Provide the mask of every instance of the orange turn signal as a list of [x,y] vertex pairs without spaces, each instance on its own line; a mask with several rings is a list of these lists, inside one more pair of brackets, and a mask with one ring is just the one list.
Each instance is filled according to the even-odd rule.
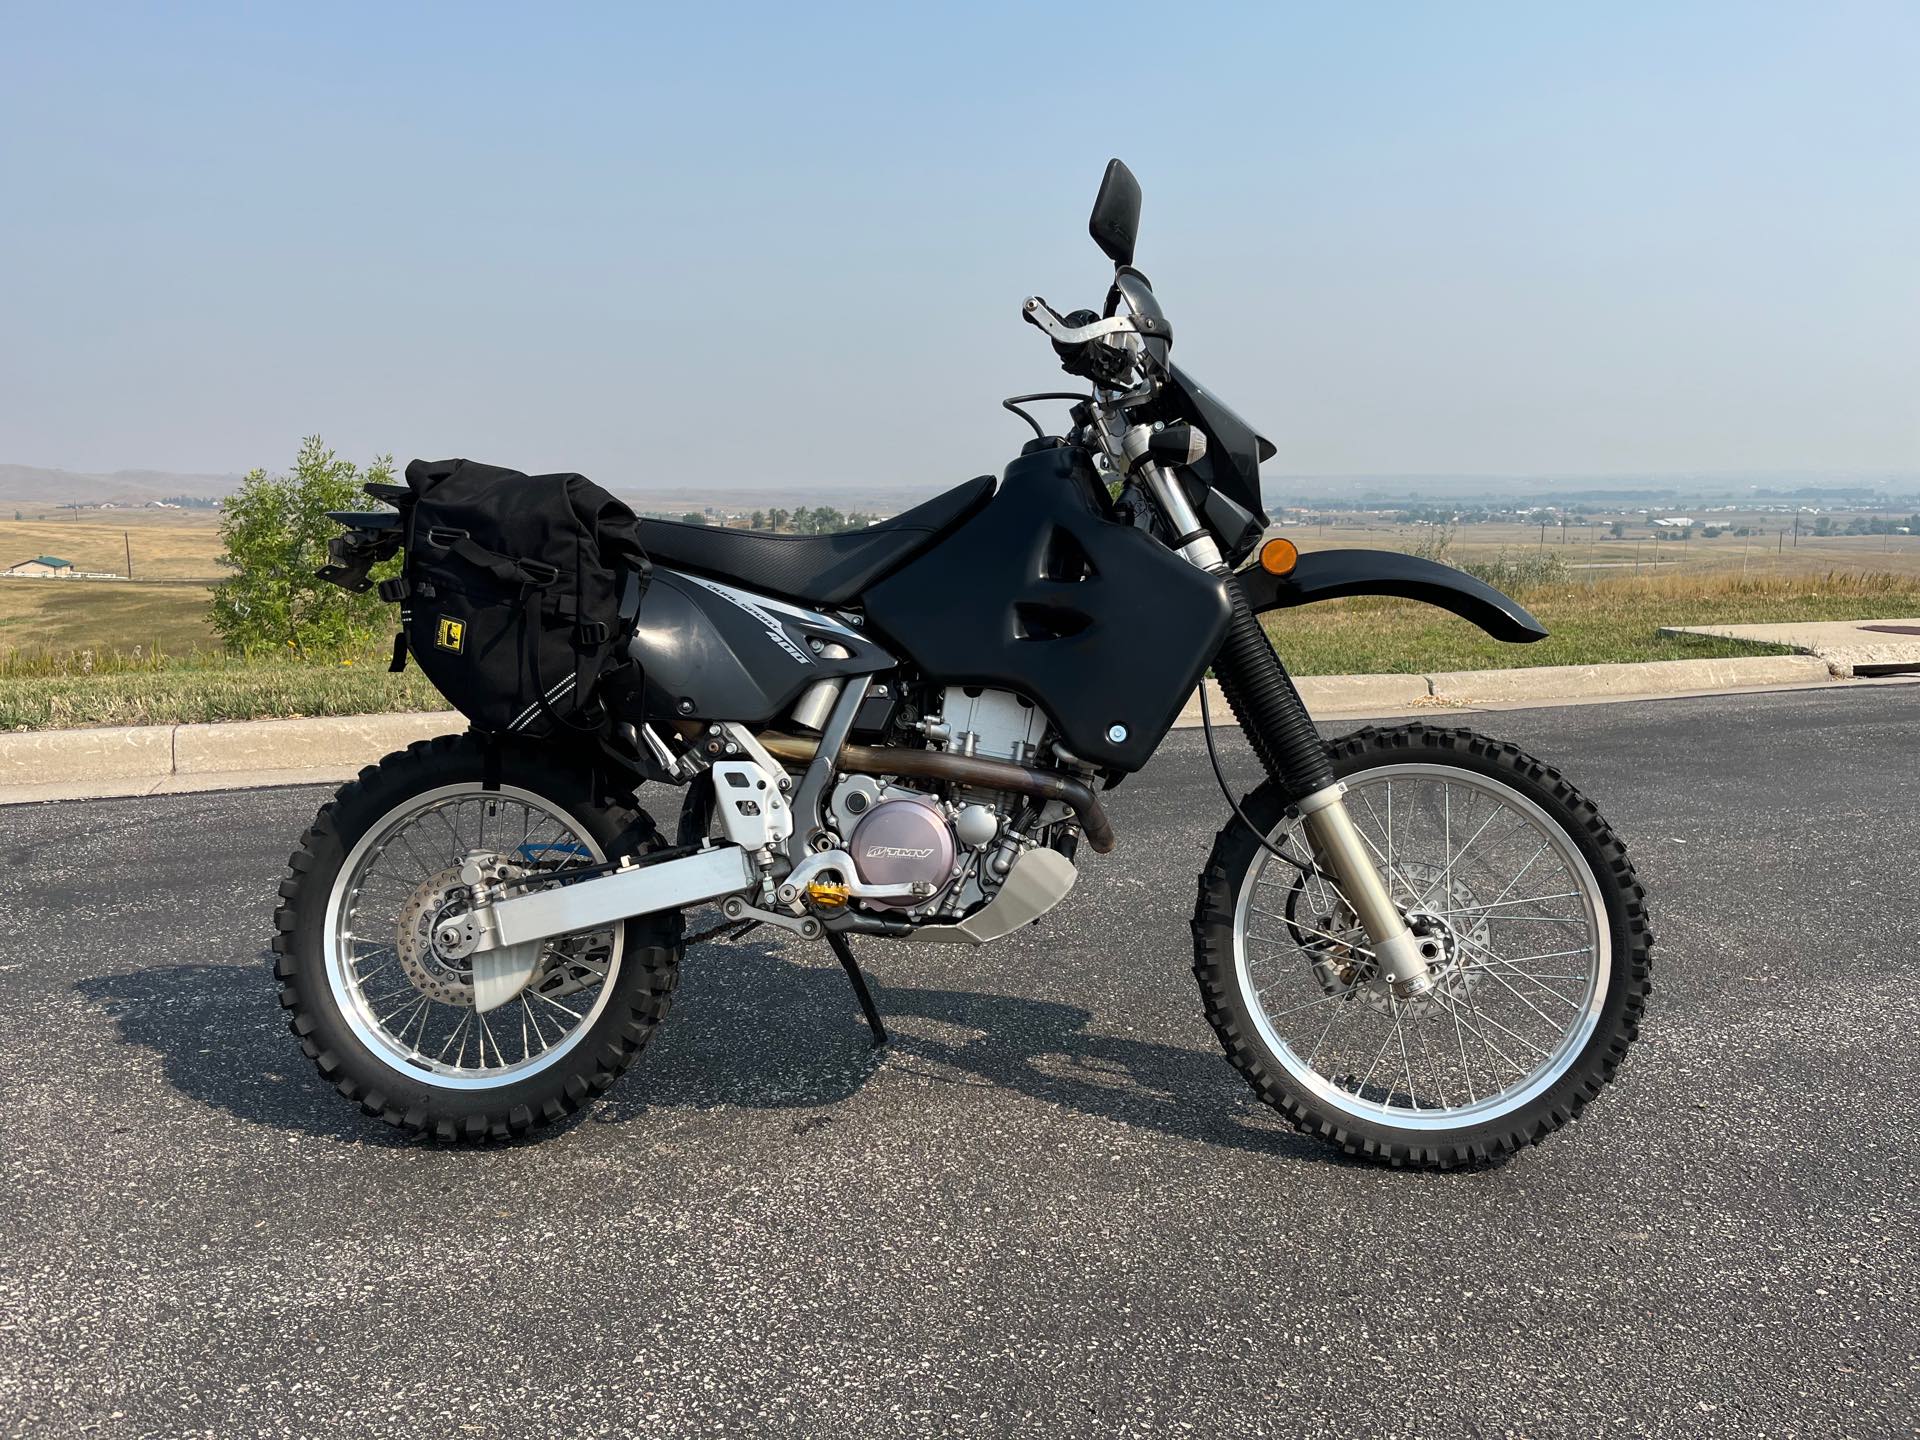
[[1276,537],[1265,542],[1261,549],[1259,559],[1262,568],[1275,576],[1285,576],[1291,573],[1298,562],[1299,554],[1297,547],[1291,540]]

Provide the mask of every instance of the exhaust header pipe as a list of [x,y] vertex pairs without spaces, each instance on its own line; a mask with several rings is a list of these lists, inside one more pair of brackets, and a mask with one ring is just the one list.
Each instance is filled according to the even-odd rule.
[[[1116,843],[1115,833],[1096,796],[1085,783],[1068,776],[1007,761],[926,750],[898,749],[849,744],[841,747],[834,764],[843,773],[878,774],[944,780],[985,789],[1013,792],[1039,799],[1061,801],[1074,812],[1092,849],[1099,854],[1111,853]],[[772,756],[801,763],[811,762],[818,750],[818,741],[768,731],[757,738]]]

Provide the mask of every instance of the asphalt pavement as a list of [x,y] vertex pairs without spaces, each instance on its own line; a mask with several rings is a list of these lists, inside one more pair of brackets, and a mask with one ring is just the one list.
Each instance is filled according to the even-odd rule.
[[1365,1167],[1292,1133],[1245,1091],[1202,1020],[1190,972],[1193,877],[1225,812],[1192,731],[1111,797],[1120,850],[1085,862],[1080,890],[1040,927],[988,950],[865,945],[896,1043],[875,1054],[845,981],[824,948],[774,941],[691,951],[677,1006],[642,1062],[589,1117],[544,1140],[483,1152],[404,1143],[325,1089],[284,1030],[264,948],[284,856],[325,793],[308,787],[0,809],[0,1434],[23,1436],[1122,1435],[1294,1436],[1912,1435],[1916,1428],[1920,1046],[1920,689],[1869,688],[1484,714],[1472,720],[1562,766],[1627,837],[1654,907],[1656,985],[1642,1041],[1588,1116],[1540,1147],[1489,1170],[1437,1176]]

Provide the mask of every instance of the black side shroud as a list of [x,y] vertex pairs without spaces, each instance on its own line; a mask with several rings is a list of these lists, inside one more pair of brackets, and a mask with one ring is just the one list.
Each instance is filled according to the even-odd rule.
[[950,535],[865,593],[867,625],[937,682],[1010,688],[1041,705],[1078,757],[1126,773],[1144,766],[1170,727],[1225,635],[1231,609],[1223,585],[1141,532],[1111,519],[1104,487],[1084,454],[1062,444],[1019,457],[989,504]]

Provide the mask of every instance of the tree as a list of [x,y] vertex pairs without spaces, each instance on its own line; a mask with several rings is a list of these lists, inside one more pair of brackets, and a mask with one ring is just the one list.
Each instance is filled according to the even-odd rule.
[[785,528],[789,520],[789,512],[779,508],[773,508],[768,512],[769,528],[776,533]]
[[1627,533],[1627,523],[1623,520],[1616,520],[1611,523],[1610,532],[1613,539],[1624,539]]
[[763,512],[759,510],[754,510],[751,515],[749,521],[749,528],[756,531],[761,530],[764,526],[765,517]]
[[[304,659],[362,650],[393,623],[387,606],[372,590],[356,595],[315,578],[314,572],[327,561],[327,542],[341,531],[325,512],[371,507],[361,483],[393,483],[392,457],[378,457],[362,474],[352,462],[341,460],[315,435],[303,440],[291,474],[271,476],[257,467],[245,477],[238,492],[221,502],[220,533],[224,548],[219,562],[236,573],[213,587],[211,620],[229,651],[248,655],[292,651]],[[375,569],[377,579],[397,572],[397,558]]]
[[709,523],[705,514],[700,512],[685,512],[680,518],[680,523],[691,525],[705,526]]

